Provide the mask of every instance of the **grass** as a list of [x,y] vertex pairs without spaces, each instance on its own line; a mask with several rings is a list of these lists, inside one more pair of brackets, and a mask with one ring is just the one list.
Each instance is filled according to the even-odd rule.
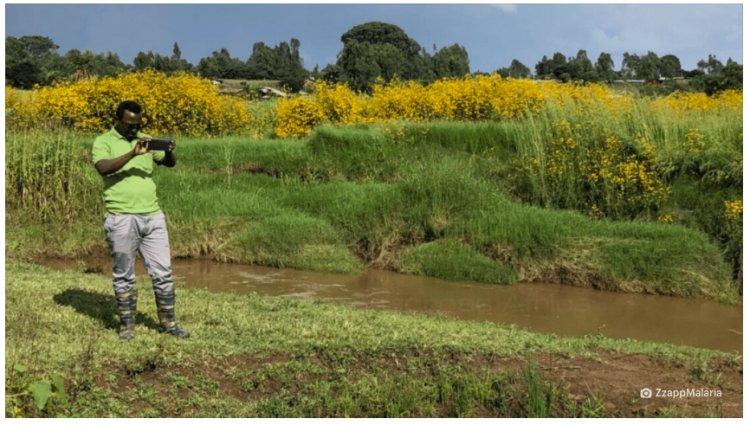
[[[523,157],[511,123],[471,125],[463,123],[405,125],[398,123],[374,126],[320,127],[309,140],[258,140],[230,137],[209,140],[189,139],[179,140],[177,168],[156,170],[155,176],[162,208],[168,215],[173,255],[184,257],[206,256],[220,260],[284,267],[353,273],[365,267],[377,267],[447,279],[509,284],[519,280],[543,279],[610,290],[707,297],[730,303],[736,301],[736,290],[731,285],[732,270],[713,241],[700,232],[683,226],[634,221],[613,221],[589,218],[579,213],[518,203],[511,183],[500,178],[513,158]],[[88,160],[91,138],[65,133],[9,133],[8,138],[8,244],[15,259],[43,255],[80,255],[105,246],[99,231],[104,210],[99,196],[101,181]]]
[[[117,339],[115,304],[108,278],[71,271],[54,271],[34,265],[11,261],[6,264],[6,416],[47,417],[366,417],[585,416],[630,415],[630,406],[617,406],[624,410],[604,411],[601,393],[595,391],[600,382],[591,381],[587,390],[572,388],[549,370],[551,356],[562,361],[588,361],[612,353],[645,355],[664,367],[682,367],[687,378],[717,382],[717,362],[741,367],[738,355],[685,347],[598,337],[566,338],[527,332],[515,327],[372,310],[362,310],[310,300],[296,300],[248,294],[240,296],[178,287],[177,315],[179,322],[193,334],[189,340],[179,340],[157,333],[156,311],[147,280],[138,280],[140,296],[135,339],[126,343]],[[44,383],[62,382],[40,408],[29,389]],[[665,412],[674,414],[677,404],[667,404]],[[722,368],[727,379],[735,373]],[[683,414],[701,414],[698,409]]]

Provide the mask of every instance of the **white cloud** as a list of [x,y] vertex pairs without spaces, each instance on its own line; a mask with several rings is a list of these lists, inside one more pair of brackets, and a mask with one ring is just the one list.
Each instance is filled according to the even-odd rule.
[[517,5],[513,4],[493,4],[492,6],[499,8],[501,10],[506,13],[513,13],[517,11]]

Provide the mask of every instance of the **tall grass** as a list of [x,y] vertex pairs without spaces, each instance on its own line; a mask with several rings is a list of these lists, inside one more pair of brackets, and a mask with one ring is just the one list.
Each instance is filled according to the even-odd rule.
[[[551,153],[549,146],[551,142],[550,131],[556,123],[565,122],[581,128],[576,134],[573,159],[587,159],[580,156],[581,150],[601,142],[609,136],[615,136],[626,142],[621,148],[642,151],[652,149],[649,153],[656,160],[659,177],[669,179],[681,174],[693,173],[695,177],[701,178],[708,175],[718,181],[741,187],[742,175],[742,120],[741,111],[697,112],[679,112],[665,108],[656,108],[649,100],[638,99],[630,111],[620,113],[614,112],[604,106],[580,111],[569,108],[547,105],[539,114],[527,116],[526,120],[507,122],[509,139],[515,142],[513,148],[518,154],[518,163],[522,165],[515,172],[524,173],[523,165],[537,162],[543,165],[549,162]],[[560,193],[554,193],[554,187],[548,183],[555,178],[549,175],[549,169],[542,166],[533,169],[534,173],[527,176],[529,184],[521,188],[518,195],[541,205],[568,208],[585,204],[589,191],[582,190],[585,176],[575,175],[576,168],[569,168],[560,180],[578,183],[578,187],[566,185],[559,186]],[[606,187],[604,198],[615,198],[617,187]],[[568,199],[563,203],[554,203],[554,199]]]
[[[351,272],[370,266],[449,279],[507,283],[522,279],[547,279],[605,289],[691,296],[701,295],[731,301],[728,266],[721,261],[720,253],[704,235],[680,226],[651,223],[612,222],[587,216],[579,212],[545,208],[517,202],[519,194],[512,178],[501,179],[513,170],[513,162],[547,146],[522,141],[521,123],[504,122],[473,127],[461,122],[411,126],[400,123],[373,127],[321,128],[307,141],[250,140],[237,137],[211,140],[187,139],[178,141],[178,166],[169,170],[158,167],[154,174],[161,206],[168,214],[173,251],[180,256],[208,255],[212,258],[273,266]],[[94,214],[81,212],[91,202],[101,209],[99,178],[84,156],[91,143],[79,138],[76,150],[63,143],[64,136],[47,135],[48,149],[61,151],[68,167],[79,168],[67,175],[89,178],[86,189],[71,192],[68,207],[75,216],[64,215],[65,208],[46,208],[49,224],[81,220],[83,226],[101,226]],[[8,169],[14,183],[23,175],[43,172],[24,165],[33,151],[17,151]],[[38,207],[11,192],[19,200],[8,210],[19,219]],[[543,135],[553,120],[530,122],[527,133]],[[64,201],[43,182],[51,206]],[[36,238],[31,231],[13,239]],[[101,236],[82,245],[102,244]],[[26,223],[43,222],[41,217],[33,216]],[[59,184],[59,176],[48,184]],[[54,228],[65,234],[69,229]]]
[[63,130],[54,132],[31,130],[33,131],[6,134],[5,154],[6,158],[6,220],[10,223],[40,223],[59,222],[70,223],[77,220],[99,217],[103,214],[103,203],[101,199],[101,180],[90,161],[90,145],[86,145],[85,138],[72,132]]

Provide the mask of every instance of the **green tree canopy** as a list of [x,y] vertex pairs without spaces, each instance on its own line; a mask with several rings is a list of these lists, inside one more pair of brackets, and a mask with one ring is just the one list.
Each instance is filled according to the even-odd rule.
[[273,48],[266,45],[262,42],[256,42],[253,46],[252,53],[246,62],[247,78],[254,79],[265,79],[278,80],[285,86],[294,91],[299,91],[302,87],[309,73],[304,67],[299,50],[301,44],[298,39],[292,38],[289,43],[283,42]]
[[423,79],[427,73],[431,73],[424,56],[423,49],[398,26],[381,22],[369,22],[352,28],[342,35],[341,40],[345,45],[338,55],[336,64],[341,68],[343,80],[356,90],[368,91],[378,76],[388,80],[396,76],[403,79],[411,79],[416,80]]
[[236,58],[232,57],[226,48],[223,48],[218,51],[214,51],[210,57],[202,58],[199,63],[197,69],[202,76],[209,78],[227,78],[231,79],[238,78],[242,78],[246,75],[245,63]]
[[466,52],[465,48],[457,44],[450,45],[452,46],[442,48],[436,52],[433,58],[434,70],[434,74],[436,78],[451,77],[462,77],[470,73],[468,53]]
[[528,78],[531,74],[530,68],[529,68],[518,60],[517,59],[513,59],[509,67],[501,68],[496,71],[499,74],[504,77],[521,78]]
[[189,71],[193,69],[192,65],[181,57],[181,51],[177,42],[173,43],[173,52],[171,56],[163,55],[149,51],[149,53],[139,52],[133,60],[134,69],[138,70],[151,69],[168,74],[171,74],[178,71]]
[[734,62],[730,57],[725,65],[713,55],[709,55],[708,61],[702,60],[698,62],[698,69],[690,73],[693,77],[690,82],[691,87],[697,90],[701,90],[710,95],[729,89],[742,90],[743,86],[743,65]]
[[30,88],[35,84],[49,84],[59,76],[60,72],[54,72],[53,65],[59,62],[58,46],[49,37],[39,36],[24,36],[19,38],[13,37],[6,37],[6,80],[9,85],[24,88]]
[[609,82],[613,81],[616,76],[614,69],[614,62],[610,54],[605,52],[601,52],[599,56],[595,65],[595,71],[597,75],[597,80],[603,80]]

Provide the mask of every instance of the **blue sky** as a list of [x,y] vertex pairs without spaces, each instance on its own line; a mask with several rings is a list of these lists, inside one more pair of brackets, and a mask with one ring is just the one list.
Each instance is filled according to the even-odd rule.
[[131,63],[139,51],[170,55],[174,41],[179,44],[183,57],[195,65],[202,58],[223,47],[227,48],[232,56],[244,61],[250,56],[253,43],[262,41],[271,47],[295,37],[301,42],[300,50],[307,69],[333,63],[342,47],[340,36],[355,25],[371,21],[381,21],[397,25],[429,52],[457,43],[465,47],[469,55],[471,70],[490,72],[509,65],[514,57],[532,69],[544,54],[550,57],[558,51],[570,57],[584,48],[593,62],[601,52],[610,52],[619,70],[624,52],[644,54],[651,50],[659,55],[674,54],[680,58],[684,70],[694,69],[698,61],[713,53],[724,63],[729,57],[742,64],[742,4],[529,4],[507,5],[479,4],[211,4],[5,4],[6,36],[42,35],[52,38],[60,47],[61,55],[73,48],[99,53],[113,50],[126,63]]

